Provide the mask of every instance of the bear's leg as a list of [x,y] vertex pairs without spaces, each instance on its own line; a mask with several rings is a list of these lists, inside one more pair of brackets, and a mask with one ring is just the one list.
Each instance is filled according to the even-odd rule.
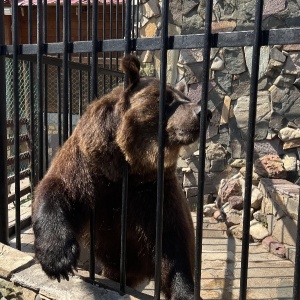
[[190,239],[183,235],[179,228],[177,226],[177,233],[172,234],[169,232],[163,239],[163,244],[162,275],[162,291],[165,295],[166,299],[175,300],[190,300],[194,299],[194,285],[193,274],[194,262],[193,251],[190,251],[191,247],[194,247],[193,243],[189,243]]
[[[193,292],[194,294],[194,285],[192,273],[189,267],[189,262],[182,256],[176,257],[175,259],[174,255],[163,258],[162,265],[162,290],[166,297],[166,299],[175,300],[190,300],[194,299]],[[176,247],[175,243],[172,247]]]
[[77,261],[79,257],[79,245],[75,236],[73,227],[71,224],[71,219],[76,219],[72,212],[72,203],[70,203],[65,190],[63,182],[59,178],[51,177],[47,177],[40,184],[35,194],[35,199],[33,205],[33,215],[32,217],[35,240],[34,245],[36,257],[46,274],[51,278],[55,278],[60,281],[60,276],[68,280],[68,273],[73,273],[73,268],[76,268]]

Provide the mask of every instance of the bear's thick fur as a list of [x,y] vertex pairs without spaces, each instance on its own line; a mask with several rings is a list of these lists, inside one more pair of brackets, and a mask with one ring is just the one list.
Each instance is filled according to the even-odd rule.
[[[135,287],[142,282],[154,277],[155,229],[157,189],[158,132],[159,106],[159,80],[152,78],[139,78],[139,61],[133,56],[126,56],[122,61],[122,67],[130,83],[125,91],[122,85],[116,88],[110,93],[91,104],[81,118],[73,133],[56,155],[47,173],[36,189],[33,206],[33,228],[35,236],[35,254],[43,269],[50,278],[68,278],[68,274],[76,267],[80,252],[80,245],[89,245],[89,225],[90,209],[96,210],[95,241],[96,261],[101,264],[102,275],[119,282],[120,270],[120,224],[122,189],[122,167],[126,159],[129,166],[126,278],[128,286]],[[175,175],[177,157],[181,146],[195,142],[199,133],[199,105],[190,101],[181,91],[168,86],[167,90],[166,107],[164,177],[164,211],[162,267],[162,290],[167,299],[193,299],[194,231],[190,212],[185,198]]]

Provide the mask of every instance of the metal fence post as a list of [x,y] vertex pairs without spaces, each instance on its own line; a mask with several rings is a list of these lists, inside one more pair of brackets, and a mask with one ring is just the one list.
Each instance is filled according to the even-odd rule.
[[5,65],[5,59],[3,47],[1,49],[1,46],[5,44],[4,27],[4,2],[0,1],[0,70],[2,70],[0,73],[0,137],[0,242],[7,244],[9,243],[8,238],[8,200],[7,177],[7,139],[6,116],[6,90],[4,87],[6,86]]

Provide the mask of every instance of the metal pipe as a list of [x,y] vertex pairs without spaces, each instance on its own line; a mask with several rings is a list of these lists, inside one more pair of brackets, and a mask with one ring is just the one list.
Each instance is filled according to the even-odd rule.
[[[48,155],[48,66],[46,63],[44,66],[44,102],[44,113],[43,118],[44,116],[43,124],[44,122],[43,126],[44,150],[44,170],[48,169],[49,162]],[[48,24],[47,11],[47,0],[44,0],[43,7],[44,8],[43,15],[44,16],[43,21],[44,29],[43,27],[44,33],[43,32],[44,39],[44,44],[48,44],[48,29],[47,22]]]
[[[98,96],[98,39],[98,1],[93,1],[92,12],[92,75],[92,94],[93,98],[97,98]],[[90,257],[89,274],[92,281],[95,279],[95,235],[96,203],[94,209],[91,209],[90,216]]]
[[[9,244],[8,233],[8,199],[7,176],[7,135],[6,112],[6,80],[5,53],[0,53],[0,69],[4,71],[0,71],[0,137],[0,242],[7,245]],[[4,2],[0,0],[0,45],[5,45],[4,22]]]
[[[127,247],[126,249],[127,226],[127,215],[128,193],[128,164],[125,160],[123,167],[122,196],[121,221],[121,243],[120,266],[120,291],[125,293],[126,281],[126,253]],[[123,25],[123,30],[125,42],[125,52],[124,50],[125,55],[130,53],[131,51],[131,1],[127,1],[126,4],[125,19],[122,19],[126,22]],[[124,90],[128,85],[128,79],[125,74],[124,79]]]
[[300,300],[300,225],[299,227],[300,221],[300,191],[299,189],[298,200],[298,222],[296,244],[295,266],[294,269],[294,280],[293,295],[293,299],[296,300]]
[[162,17],[161,15],[162,25],[160,41],[161,45],[160,60],[161,63],[160,68],[160,86],[159,109],[159,114],[158,139],[159,143],[158,152],[158,161],[157,184],[157,197],[156,220],[156,235],[155,258],[155,284],[154,299],[160,299],[161,283],[161,271],[162,249],[163,218],[164,190],[164,176],[165,132],[165,110],[166,88],[167,59],[168,43],[168,20],[169,0],[164,0],[162,3]]
[[68,135],[68,114],[69,106],[68,108],[69,92],[69,72],[68,68],[69,52],[69,27],[70,5],[70,0],[67,0],[63,1],[63,116],[62,120],[63,130],[63,142],[67,141]]
[[248,263],[249,253],[249,242],[250,214],[251,204],[252,182],[253,163],[254,145],[256,113],[257,99],[257,91],[260,52],[262,37],[261,30],[263,7],[263,0],[257,0],[256,3],[255,18],[254,31],[253,48],[252,65],[250,89],[249,118],[248,116],[248,138],[246,156],[246,164],[245,187],[245,192],[243,222],[242,254],[241,264],[240,287],[240,300],[246,300],[247,288]]
[[14,109],[14,151],[15,161],[14,165],[15,181],[15,225],[16,247],[19,250],[21,250],[21,242],[20,211],[20,178],[19,174],[20,170],[20,162],[19,158],[20,150],[20,143],[19,138],[20,132],[19,117],[20,119],[19,100],[19,73],[18,50],[18,33],[18,1],[14,0],[12,4],[12,32],[13,54],[13,87]]
[[43,139],[43,82],[43,68],[42,64],[43,50],[43,11],[42,0],[38,0],[37,3],[37,72],[37,90],[38,112],[38,180],[42,179],[44,173],[43,164],[44,166],[43,159],[44,148]]
[[200,289],[202,257],[202,243],[203,211],[203,202],[204,192],[205,172],[204,174],[205,166],[205,146],[206,142],[207,114],[208,97],[209,85],[210,57],[211,43],[212,38],[211,31],[212,16],[213,6],[213,0],[206,0],[205,23],[204,44],[203,55],[203,75],[202,86],[201,103],[200,126],[199,143],[200,141],[199,162],[198,187],[197,209],[196,232],[195,266],[195,270],[194,275],[195,279],[194,296],[195,300],[200,299]]

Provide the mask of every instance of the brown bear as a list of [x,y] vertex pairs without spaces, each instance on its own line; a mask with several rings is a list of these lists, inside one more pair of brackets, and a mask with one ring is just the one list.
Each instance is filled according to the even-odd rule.
[[[102,275],[116,281],[120,281],[120,247],[122,183],[122,167],[127,160],[129,170],[128,181],[127,251],[126,262],[126,282],[128,286],[134,287],[154,276],[154,261],[156,230],[157,170],[158,152],[159,80],[154,78],[140,78],[139,73],[140,64],[136,57],[129,55],[122,59],[122,68],[127,76],[129,85],[126,89],[121,85],[113,89],[112,92],[91,103],[81,118],[73,133],[58,152],[46,174],[35,190],[32,219],[35,238],[34,246],[36,257],[43,269],[50,278],[68,278],[68,273],[72,273],[77,264],[80,252],[80,245],[89,245],[89,221],[91,208],[95,211],[95,249],[96,261],[101,265]],[[165,125],[164,194],[164,208],[162,263],[162,291],[167,299],[193,299],[193,271],[195,251],[193,225],[188,205],[175,175],[176,163],[180,148],[195,141],[199,133],[199,105],[190,101],[181,91],[167,86],[165,104],[166,121]]]

